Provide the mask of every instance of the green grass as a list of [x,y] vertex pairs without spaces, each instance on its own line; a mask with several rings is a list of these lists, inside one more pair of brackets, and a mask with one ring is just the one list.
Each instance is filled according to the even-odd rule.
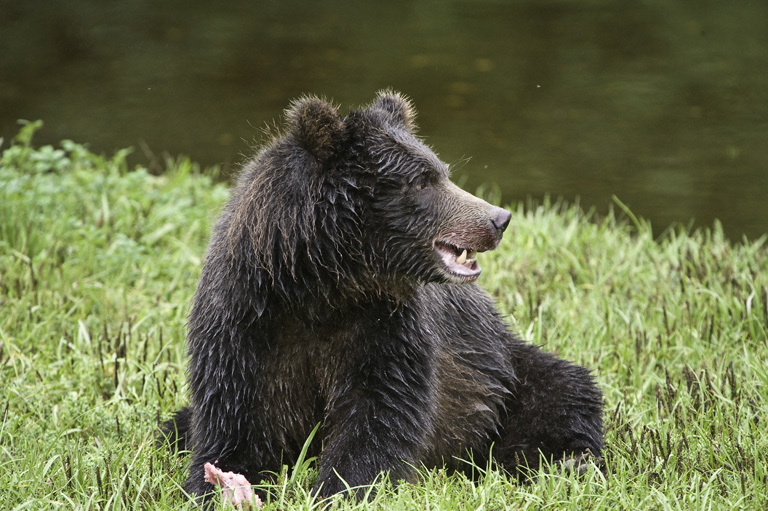
[[[768,253],[765,240],[728,242],[720,227],[692,232],[677,227],[654,239],[650,226],[617,203],[617,213],[601,216],[559,203],[517,206],[503,244],[495,253],[484,255],[482,284],[495,298],[512,327],[526,338],[594,369],[606,397],[606,475],[594,470],[580,478],[554,471],[529,484],[520,484],[490,467],[479,467],[477,483],[439,470],[423,471],[423,481],[394,489],[384,481],[369,503],[336,502],[335,509],[469,510],[532,509],[767,509],[768,501]],[[156,421],[185,402],[184,322],[213,220],[227,196],[227,188],[185,159],[167,161],[168,172],[159,178],[142,169],[128,170],[125,151],[110,157],[96,155],[68,140],[58,147],[35,147],[30,140],[38,124],[30,124],[4,148],[0,165],[0,509],[191,509],[180,487],[185,464],[153,446]],[[307,496],[313,473],[306,462],[296,471],[286,468],[270,491],[266,509],[324,509]]]

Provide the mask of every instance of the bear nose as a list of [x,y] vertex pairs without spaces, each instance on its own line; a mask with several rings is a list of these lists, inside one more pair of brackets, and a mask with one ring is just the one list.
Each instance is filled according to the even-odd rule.
[[511,213],[505,209],[499,208],[495,208],[495,210],[491,217],[491,221],[497,232],[497,236],[500,236],[505,230],[508,226],[511,218]]

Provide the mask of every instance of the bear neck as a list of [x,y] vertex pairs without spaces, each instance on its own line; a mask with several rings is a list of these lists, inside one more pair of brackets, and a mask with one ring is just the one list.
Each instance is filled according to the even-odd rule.
[[[314,322],[325,323],[363,310],[382,309],[394,311],[408,302],[416,295],[419,285],[411,282],[381,279],[377,281],[373,279],[357,279],[353,281],[341,281],[333,285],[316,280],[312,282],[306,282],[299,286],[293,278],[289,278],[282,282],[278,280],[274,282],[275,309],[298,317],[303,316]],[[366,287],[365,282],[370,282],[374,284]]]

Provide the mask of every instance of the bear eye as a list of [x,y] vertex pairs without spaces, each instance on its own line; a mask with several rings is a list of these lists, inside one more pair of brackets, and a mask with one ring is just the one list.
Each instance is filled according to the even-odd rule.
[[401,191],[404,192],[411,190],[419,191],[423,190],[429,186],[429,181],[426,176],[420,176],[414,179],[403,178],[401,182]]
[[414,190],[420,191],[425,189],[429,187],[432,181],[431,177],[428,173],[424,173],[416,178],[411,185]]

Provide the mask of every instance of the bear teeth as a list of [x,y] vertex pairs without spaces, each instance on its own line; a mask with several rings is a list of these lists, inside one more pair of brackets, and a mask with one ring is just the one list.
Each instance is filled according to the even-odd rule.
[[438,258],[442,263],[445,271],[449,273],[453,279],[458,279],[462,283],[475,281],[480,274],[481,270],[475,258],[477,253],[475,249],[460,247],[447,241],[437,240],[433,242],[434,250]]
[[456,258],[456,263],[461,264],[459,265],[471,264],[475,262],[476,251],[472,250],[468,251],[467,249],[463,249],[461,254]]

